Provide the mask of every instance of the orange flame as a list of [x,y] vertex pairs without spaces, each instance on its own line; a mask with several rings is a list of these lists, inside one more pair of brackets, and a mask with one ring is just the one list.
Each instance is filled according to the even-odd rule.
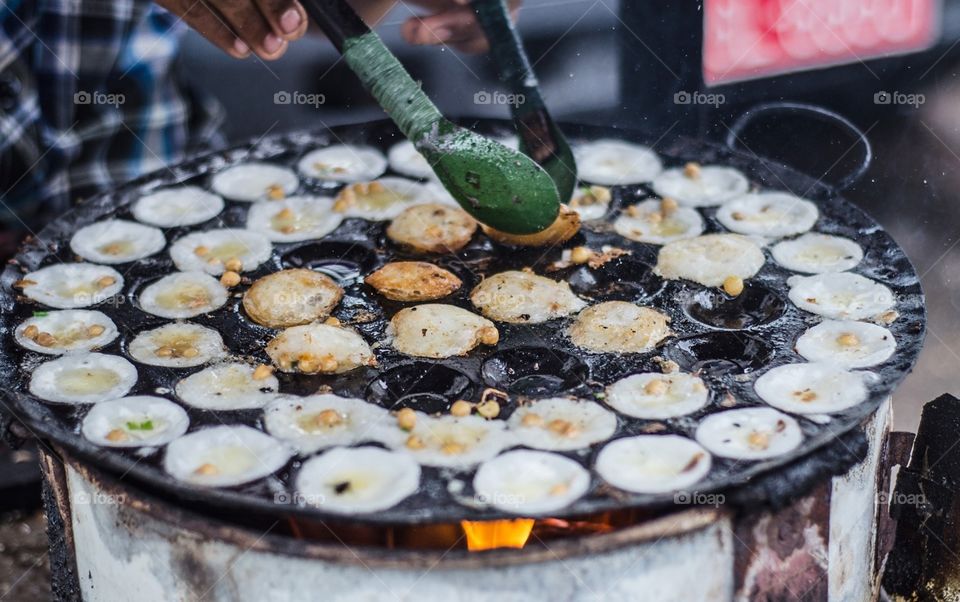
[[527,518],[520,519],[485,521],[461,521],[461,525],[466,535],[469,551],[477,551],[501,548],[523,548],[531,533],[535,520]]

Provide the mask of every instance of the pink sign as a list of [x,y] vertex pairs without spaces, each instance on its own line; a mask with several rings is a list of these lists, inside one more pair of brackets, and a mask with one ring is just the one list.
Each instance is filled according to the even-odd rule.
[[938,0],[704,0],[703,76],[706,84],[717,84],[833,65],[854,63],[880,57],[913,52],[929,48],[937,39],[941,7]]

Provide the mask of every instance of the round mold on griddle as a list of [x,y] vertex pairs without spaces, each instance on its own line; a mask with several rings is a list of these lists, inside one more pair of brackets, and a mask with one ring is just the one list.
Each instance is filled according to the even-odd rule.
[[542,347],[517,347],[498,351],[483,362],[480,372],[485,385],[511,394],[532,397],[540,397],[568,392],[578,388],[590,378],[589,367],[580,359],[561,350]]
[[703,288],[691,290],[682,304],[685,313],[694,320],[710,327],[727,330],[742,330],[771,323],[783,315],[787,308],[787,302],[784,297],[763,284],[756,282],[749,282],[739,296],[732,296],[719,289]]
[[327,240],[300,246],[285,253],[280,260],[283,268],[307,268],[329,276],[342,286],[348,286],[362,279],[363,275],[368,273],[377,260],[376,252],[364,244],[352,241]]
[[416,361],[395,366],[383,372],[367,384],[366,399],[391,410],[395,410],[407,407],[427,413],[448,412],[453,402],[459,399],[471,397],[475,388],[474,383],[467,374],[442,364],[422,361]]
[[631,254],[618,257],[595,269],[581,266],[572,271],[568,279],[572,290],[576,293],[600,301],[610,301],[614,300],[640,302],[648,300],[657,294],[663,287],[663,280],[654,274],[652,266],[635,255]]
[[668,346],[665,352],[666,357],[676,362],[686,372],[698,372],[702,375],[716,377],[748,374],[768,365],[775,355],[774,345],[759,337],[741,332],[711,332],[674,340]]

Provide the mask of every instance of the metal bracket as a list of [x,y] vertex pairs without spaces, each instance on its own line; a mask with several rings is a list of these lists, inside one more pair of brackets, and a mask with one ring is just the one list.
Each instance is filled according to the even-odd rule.
[[924,406],[917,435],[908,459],[904,450],[906,439],[891,439],[891,459],[901,463],[896,485],[888,500],[890,520],[895,523],[894,536],[884,573],[883,585],[892,600],[954,600],[960,595],[960,564],[956,560],[960,551],[960,515],[957,511],[960,503],[960,446],[957,441],[960,430],[960,400],[947,393]]

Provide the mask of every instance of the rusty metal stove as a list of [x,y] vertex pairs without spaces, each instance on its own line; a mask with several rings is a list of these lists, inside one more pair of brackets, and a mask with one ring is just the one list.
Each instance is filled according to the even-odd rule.
[[[897,289],[909,318],[893,326],[907,346],[869,402],[829,424],[809,422],[816,439],[795,455],[759,469],[747,468],[703,491],[680,492],[671,500],[645,500],[602,489],[559,519],[536,520],[525,545],[479,551],[468,549],[461,520],[475,521],[483,532],[492,516],[464,510],[430,512],[432,499],[422,500],[416,520],[394,509],[366,522],[332,523],[290,505],[270,504],[263,493],[246,497],[237,492],[192,493],[144,463],[90,449],[53,416],[22,398],[14,399],[29,423],[61,444],[41,448],[56,594],[61,599],[108,600],[290,600],[309,599],[362,600],[401,599],[470,601],[551,599],[746,600],[871,600],[877,596],[890,537],[886,506],[890,467],[900,463],[902,445],[889,437],[891,425],[890,392],[912,365],[923,337],[923,301],[916,279]],[[872,232],[873,269],[888,281],[913,268],[892,241],[855,208],[842,204],[838,191],[779,164],[737,151],[734,139],[725,147],[694,140],[676,142],[667,154],[733,161],[760,180],[792,181],[803,190],[814,189],[831,209],[831,222],[839,233]],[[713,363],[736,363],[722,343],[736,337],[719,329],[701,337]],[[116,199],[104,198],[87,207],[89,214],[116,211]],[[360,134],[384,144],[390,137],[375,123]],[[274,144],[290,155],[289,139],[255,150],[271,158]],[[198,167],[184,166],[175,178],[203,176]],[[127,201],[139,185],[134,181],[116,196]],[[778,116],[798,110],[794,105],[781,105]],[[58,237],[74,226],[60,219]],[[870,158],[869,144],[860,134],[865,157]],[[846,186],[866,167],[842,180]]]

